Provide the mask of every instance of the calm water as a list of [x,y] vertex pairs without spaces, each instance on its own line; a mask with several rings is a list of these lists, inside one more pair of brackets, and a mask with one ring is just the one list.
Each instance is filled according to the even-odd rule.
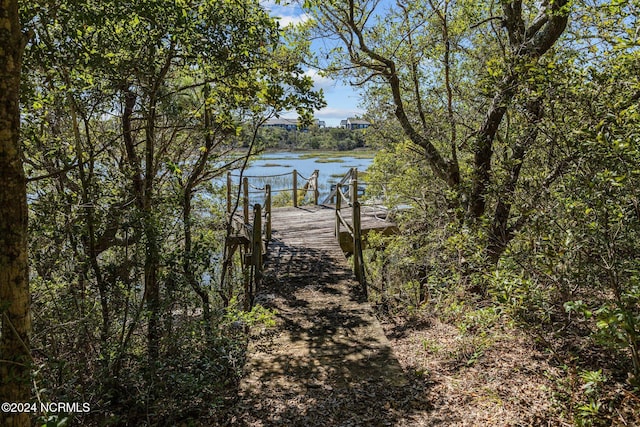
[[[262,193],[259,189],[263,188],[267,184],[271,184],[274,195],[281,189],[292,189],[292,173],[294,169],[305,178],[310,177],[315,170],[319,170],[319,176],[318,181],[320,194],[319,199],[321,203],[330,192],[331,186],[337,182],[353,167],[364,172],[372,162],[373,158],[360,158],[338,153],[320,153],[316,157],[311,153],[285,152],[272,152],[264,154],[257,159],[251,162],[244,175],[249,177],[250,186],[256,187],[251,197],[251,203],[262,202]],[[306,181],[298,175],[298,188],[303,187]],[[239,171],[233,171],[234,183],[238,183]]]

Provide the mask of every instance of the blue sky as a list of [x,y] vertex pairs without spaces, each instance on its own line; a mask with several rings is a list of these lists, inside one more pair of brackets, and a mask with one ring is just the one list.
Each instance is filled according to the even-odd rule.
[[[326,121],[327,126],[337,127],[342,119],[349,117],[360,116],[364,114],[364,110],[359,107],[360,101],[358,92],[348,85],[348,83],[321,76],[316,71],[311,69],[306,72],[313,79],[316,89],[323,89],[327,106],[320,110],[315,112],[316,118]],[[292,5],[288,6],[276,5],[273,0],[262,0],[261,3],[266,9],[270,11],[272,16],[277,17],[281,26],[303,22],[309,18],[299,7]],[[296,118],[296,113],[284,113],[281,117]]]

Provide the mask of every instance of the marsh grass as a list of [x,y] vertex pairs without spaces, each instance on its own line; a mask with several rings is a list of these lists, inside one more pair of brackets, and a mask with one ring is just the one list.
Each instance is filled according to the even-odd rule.
[[292,166],[290,165],[274,163],[267,163],[261,166],[264,167],[276,167],[291,168]]
[[309,152],[301,153],[299,157],[301,159],[308,159],[312,158],[321,159],[340,159],[343,157],[347,157],[359,159],[370,159],[374,157],[377,152],[368,150],[355,150],[353,151],[327,151]]
[[338,158],[326,158],[322,159],[318,159],[314,162],[317,163],[344,163],[345,161],[345,160]]

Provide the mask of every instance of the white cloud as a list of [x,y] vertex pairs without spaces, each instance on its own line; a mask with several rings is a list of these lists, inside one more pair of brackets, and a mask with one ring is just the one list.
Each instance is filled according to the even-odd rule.
[[329,107],[325,107],[315,113],[315,116],[322,119],[345,119],[349,117],[359,116],[363,115],[366,111],[359,109],[352,109]]
[[309,20],[310,16],[307,14],[302,14],[298,15],[278,16],[274,17],[279,21],[281,27],[285,27],[291,25],[295,26],[303,23]]
[[285,5],[277,4],[272,0],[262,0],[260,3],[265,9],[269,11],[271,16],[275,18],[279,22],[281,27],[285,27],[291,25],[297,25],[305,22],[309,20],[310,16],[302,11],[299,6],[293,4]]
[[330,78],[325,76],[321,76],[317,70],[309,69],[304,74],[312,79],[314,83],[314,89],[319,90],[317,89],[322,89],[326,92],[334,89],[336,85],[336,81]]

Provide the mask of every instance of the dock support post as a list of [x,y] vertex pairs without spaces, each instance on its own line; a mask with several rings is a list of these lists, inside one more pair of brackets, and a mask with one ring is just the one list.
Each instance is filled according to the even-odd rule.
[[336,211],[335,220],[335,237],[339,239],[340,231],[340,212],[341,208],[342,196],[339,190],[336,193],[336,198],[335,213]]
[[260,204],[255,204],[253,208],[254,212],[253,228],[251,238],[251,261],[249,266],[250,274],[249,286],[245,290],[245,309],[249,310],[253,303],[255,291],[256,291],[261,283],[262,277],[262,252],[263,248],[262,239],[262,209]]
[[353,205],[358,199],[358,194],[357,196],[358,189],[358,185],[357,178],[353,178],[350,183],[350,201]]
[[248,188],[249,186],[247,177],[243,177],[243,216],[244,224],[249,224],[249,195]]
[[266,183],[265,189],[266,193],[265,202],[265,234],[266,240],[268,243],[271,239],[272,230],[271,229],[272,226],[271,221],[271,185]]
[[259,282],[261,277],[262,263],[262,252],[263,248],[262,235],[262,208],[260,204],[254,204],[254,217],[253,236],[252,240],[253,244],[252,253],[252,258],[253,264],[256,268],[255,280],[256,286]]
[[364,264],[362,244],[361,215],[360,203],[356,200],[353,205],[353,242],[354,252],[353,257],[354,261],[354,271],[356,278],[361,285],[364,295],[367,296],[367,289],[364,272]]
[[227,202],[227,214],[231,214],[231,208],[232,202],[231,204],[232,182],[231,173],[229,170],[227,173],[227,178],[226,182],[227,182],[226,188]]
[[319,175],[319,170],[315,170],[312,176],[312,182],[314,194],[314,205],[318,205],[319,193],[318,181]]
[[297,182],[297,170],[294,169],[293,172],[293,206],[296,207],[298,206],[298,201]]

